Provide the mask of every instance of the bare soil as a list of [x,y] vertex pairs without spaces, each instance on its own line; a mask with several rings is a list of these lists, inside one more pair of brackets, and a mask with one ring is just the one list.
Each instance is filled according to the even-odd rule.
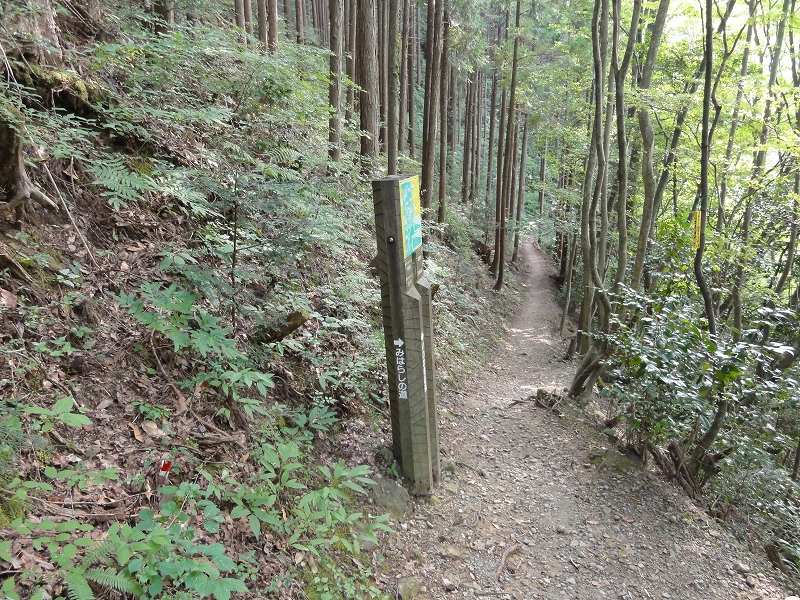
[[551,262],[529,242],[525,245],[521,276],[527,293],[524,302],[490,364],[466,380],[461,393],[449,392],[440,395],[441,447],[446,454],[441,481],[431,498],[415,498],[411,517],[396,526],[399,535],[386,537],[382,550],[394,581],[383,580],[403,598],[512,598],[516,599],[611,598],[783,599],[791,594],[792,584],[762,556],[751,552],[659,474],[615,449],[589,415],[560,404],[553,410],[536,405],[535,392],[542,388],[562,395],[576,365],[560,362],[565,349],[558,333],[560,310],[554,298]]

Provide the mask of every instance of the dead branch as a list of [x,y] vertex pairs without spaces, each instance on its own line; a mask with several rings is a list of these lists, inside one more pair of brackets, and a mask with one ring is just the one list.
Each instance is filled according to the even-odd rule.
[[522,548],[522,544],[514,544],[508,548],[504,551],[501,557],[500,563],[495,573],[495,580],[499,580],[501,574],[503,570],[510,555],[518,551]]

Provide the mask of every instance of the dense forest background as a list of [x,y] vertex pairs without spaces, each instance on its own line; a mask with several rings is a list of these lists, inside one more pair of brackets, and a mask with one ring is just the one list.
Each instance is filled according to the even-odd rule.
[[379,566],[347,562],[386,529],[385,519],[357,509],[369,470],[356,462],[359,428],[375,427],[386,410],[377,286],[369,264],[374,254],[369,180],[394,173],[420,173],[425,216],[426,268],[434,284],[440,379],[450,386],[459,372],[477,365],[515,291],[506,284],[521,241],[531,235],[558,263],[564,311],[560,330],[577,369],[568,397],[600,414],[616,445],[649,461],[767,553],[778,568],[794,573],[800,563],[798,372],[800,279],[797,270],[799,68],[794,0],[690,3],[601,0],[555,4],[480,0],[313,0],[93,2],[14,0],[3,4],[0,32],[0,189],[7,204],[0,258],[4,271],[0,296],[3,409],[0,433],[2,495],[0,560],[7,564],[6,596],[90,598],[114,590],[142,597],[227,597],[255,585],[265,593],[326,598],[378,596]]

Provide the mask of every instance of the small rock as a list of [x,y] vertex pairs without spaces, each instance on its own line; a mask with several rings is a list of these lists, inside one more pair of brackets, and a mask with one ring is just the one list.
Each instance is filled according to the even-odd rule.
[[455,480],[448,480],[444,482],[444,488],[448,491],[454,494],[457,494],[459,489],[458,482]]
[[749,587],[754,588],[758,583],[758,579],[752,575],[748,575],[746,579],[746,581]]
[[557,526],[556,528],[556,532],[559,534],[565,534],[567,530],[566,529],[565,527],[561,526]]
[[742,562],[738,562],[734,564],[734,570],[739,573],[742,574],[747,574],[751,572],[751,567],[748,565]]
[[408,491],[396,481],[377,475],[373,477],[375,483],[369,485],[369,494],[375,505],[387,511],[391,517],[399,520],[403,520],[410,514],[411,508],[411,501]]
[[419,578],[413,577],[406,577],[398,580],[397,587],[397,596],[402,600],[411,600],[419,594],[421,588],[422,582]]
[[576,579],[572,577],[571,577],[566,580],[566,584],[570,586],[575,586],[576,584]]

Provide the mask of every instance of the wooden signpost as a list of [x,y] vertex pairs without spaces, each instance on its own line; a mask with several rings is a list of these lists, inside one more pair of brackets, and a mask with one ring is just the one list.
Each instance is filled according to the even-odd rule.
[[380,277],[384,333],[387,361],[390,407],[394,455],[416,492],[430,491],[440,475],[438,430],[431,311],[431,289],[423,268],[419,178],[395,176],[373,182],[373,193],[378,251],[378,269]]

